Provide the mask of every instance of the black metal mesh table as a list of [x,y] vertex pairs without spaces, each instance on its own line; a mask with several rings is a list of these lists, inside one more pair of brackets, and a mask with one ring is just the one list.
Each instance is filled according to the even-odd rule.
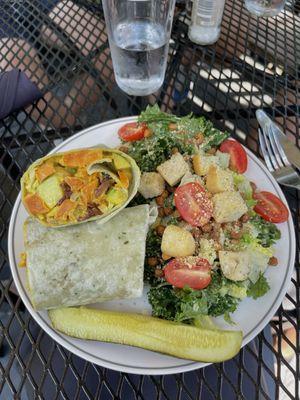
[[[177,8],[174,23],[167,70],[163,88],[159,93],[145,98],[130,97],[120,91],[115,84],[100,1],[41,0],[7,1],[1,0],[0,5],[0,71],[16,67],[24,70],[44,93],[44,98],[33,105],[0,121],[0,206],[1,257],[0,272],[0,399],[174,399],[299,399],[299,371],[300,281],[299,264],[295,264],[295,271],[291,284],[294,295],[288,295],[270,325],[232,361],[183,374],[164,376],[142,376],[113,372],[86,362],[73,355],[54,342],[39,328],[25,309],[13,285],[7,257],[7,233],[10,214],[19,189],[19,180],[26,167],[34,160],[46,153],[62,140],[84,128],[109,119],[137,114],[148,104],[158,103],[163,110],[181,115],[191,112],[208,117],[220,128],[228,130],[259,156],[255,109],[262,108],[282,127],[292,141],[299,146],[299,130],[300,16],[300,2],[287,2],[285,9],[277,18],[258,20],[250,17],[240,0],[226,1],[221,37],[215,45],[207,47],[198,46],[190,42],[187,36],[187,20],[184,10]],[[299,194],[290,188],[285,193],[294,217],[295,227],[299,228]],[[295,328],[298,335],[294,344],[284,334],[285,323]],[[290,347],[294,362],[290,364],[283,351],[283,345]],[[276,348],[271,342],[270,327],[277,338],[278,343]],[[289,384],[284,381],[283,368],[290,373]],[[299,247],[299,229],[296,233]]]

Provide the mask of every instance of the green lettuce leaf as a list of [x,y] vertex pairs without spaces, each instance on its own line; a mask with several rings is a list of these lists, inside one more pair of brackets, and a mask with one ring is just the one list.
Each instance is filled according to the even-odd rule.
[[270,222],[266,221],[258,215],[256,214],[251,218],[250,223],[253,225],[257,232],[257,239],[258,243],[262,245],[264,247],[269,247],[276,243],[281,237],[281,233],[280,231],[276,226],[276,225]]
[[252,299],[256,299],[263,296],[268,292],[270,288],[269,284],[267,280],[263,274],[261,274],[258,279],[255,283],[250,283],[249,288],[248,286],[247,294],[248,296],[254,298]]

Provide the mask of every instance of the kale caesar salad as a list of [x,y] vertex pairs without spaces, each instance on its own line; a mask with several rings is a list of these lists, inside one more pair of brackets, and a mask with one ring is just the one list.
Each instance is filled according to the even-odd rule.
[[158,218],[149,230],[147,238],[144,277],[151,287],[148,294],[153,316],[173,321],[196,325],[210,324],[210,317],[224,316],[225,320],[232,323],[231,315],[243,298],[250,297],[256,299],[266,294],[270,287],[264,273],[269,266],[276,266],[278,261],[274,254],[273,246],[280,238],[280,231],[275,224],[288,220],[288,210],[279,198],[270,192],[262,191],[243,174],[247,171],[248,161],[246,151],[236,140],[228,139],[229,134],[213,127],[212,123],[202,117],[198,118],[191,115],[180,117],[164,113],[156,106],[148,106],[135,123],[128,123],[118,131],[123,145],[119,148],[135,160],[142,173],[138,194],[130,205],[147,203],[158,206]]

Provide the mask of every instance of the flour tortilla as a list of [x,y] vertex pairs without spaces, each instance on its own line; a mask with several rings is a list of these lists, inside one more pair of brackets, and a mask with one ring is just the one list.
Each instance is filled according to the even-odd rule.
[[104,224],[95,221],[59,229],[45,227],[33,218],[28,218],[24,226],[28,284],[30,297],[33,305],[36,310],[48,309],[60,307],[82,305],[109,300],[141,297],[143,288],[143,275],[145,252],[145,245],[149,222],[149,206],[144,204],[139,206],[125,209]]

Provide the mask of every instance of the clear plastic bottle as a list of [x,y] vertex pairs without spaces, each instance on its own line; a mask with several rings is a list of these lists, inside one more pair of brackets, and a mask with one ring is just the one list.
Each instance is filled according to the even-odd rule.
[[190,40],[198,44],[203,45],[207,45],[215,43],[218,39],[220,35],[221,28],[221,24],[223,13],[224,8],[225,0],[193,0],[191,18],[191,22],[188,33]]
[[273,17],[277,15],[281,12],[285,5],[285,0],[245,0],[245,6],[248,11],[252,14],[259,17]]

